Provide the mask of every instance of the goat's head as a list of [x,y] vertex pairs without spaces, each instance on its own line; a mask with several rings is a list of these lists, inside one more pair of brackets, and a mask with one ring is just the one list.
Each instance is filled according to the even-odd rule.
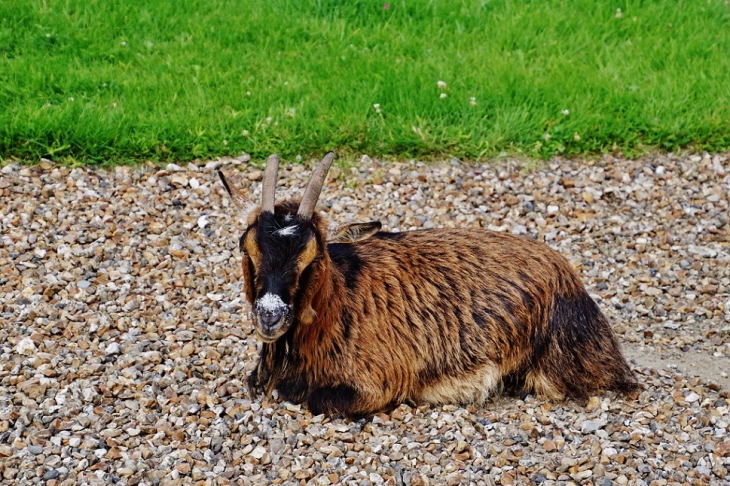
[[282,336],[297,322],[309,323],[314,317],[312,300],[325,279],[329,268],[329,258],[326,247],[326,243],[354,243],[375,234],[382,226],[377,222],[344,225],[329,231],[327,221],[314,210],[328,172],[335,155],[329,152],[314,170],[300,203],[275,204],[275,192],[279,160],[277,155],[270,156],[265,167],[262,189],[262,202],[260,208],[256,207],[249,198],[229,183],[220,171],[219,175],[226,189],[247,222],[247,229],[240,238],[239,247],[243,255],[242,266],[246,296],[253,307],[255,332],[263,342],[273,342]]

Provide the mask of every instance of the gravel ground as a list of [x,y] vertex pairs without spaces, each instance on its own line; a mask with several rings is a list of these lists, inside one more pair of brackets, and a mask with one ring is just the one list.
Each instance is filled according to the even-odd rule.
[[[434,165],[382,163],[365,158],[355,167],[334,170],[322,198],[324,211],[339,222],[379,219],[390,229],[477,226],[528,235],[547,242],[571,260],[611,321],[645,388],[635,401],[606,394],[581,403],[500,397],[482,407],[400,408],[358,423],[312,415],[305,409],[276,399],[248,398],[244,379],[254,363],[257,348],[243,297],[236,243],[243,229],[213,170],[222,165],[238,185],[258,193],[261,174],[245,157],[196,165],[99,170],[56,167],[46,161],[32,167],[6,165],[0,175],[0,480],[7,484],[338,484],[707,484],[730,484],[730,381],[730,227],[728,223],[730,155],[661,155],[634,160],[605,158],[585,161],[554,160],[530,171],[515,160],[480,166],[449,162]],[[299,197],[309,170],[297,165],[283,167],[279,193]]]

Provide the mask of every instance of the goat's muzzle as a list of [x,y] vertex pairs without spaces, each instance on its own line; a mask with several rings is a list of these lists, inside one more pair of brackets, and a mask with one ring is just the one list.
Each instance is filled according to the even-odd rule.
[[254,308],[254,328],[260,340],[268,343],[276,341],[281,336],[289,329],[292,320],[289,306],[285,304],[281,298],[275,294],[267,293],[256,301]]

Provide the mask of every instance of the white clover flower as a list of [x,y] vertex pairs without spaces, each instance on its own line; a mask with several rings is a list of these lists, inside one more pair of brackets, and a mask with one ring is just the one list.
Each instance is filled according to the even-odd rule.
[[442,90],[446,89],[447,85],[447,83],[443,81],[439,80],[437,83],[438,88]]
[[248,138],[250,136],[250,132],[247,130],[243,130],[242,133],[243,136]]
[[224,146],[227,146],[228,144],[228,142],[225,138],[222,142]]
[[445,93],[441,93],[440,96],[441,99],[443,99],[447,97],[447,94]]
[[470,96],[470,102],[471,106],[476,106],[477,104],[476,98],[472,96],[471,98]]
[[251,92],[249,91],[247,91],[246,94],[246,96],[251,96]]
[[573,136],[573,139],[576,141],[580,141],[581,138],[577,132],[575,132]]
[[265,121],[266,121],[267,124],[270,124],[272,122],[273,118],[271,117],[267,117]]
[[562,112],[563,115],[568,116],[570,113],[571,112],[567,109],[563,109]]
[[547,133],[543,135],[543,137],[545,141],[549,141],[551,139],[551,135],[548,133]]
[[121,45],[124,46],[128,45],[127,44],[126,41],[121,41]]
[[75,101],[74,97],[69,97],[68,100],[73,102],[74,101]]
[[373,103],[374,110],[375,108],[376,113],[380,114],[381,112],[380,108],[380,104],[379,103],[375,103],[374,105]]
[[621,8],[617,8],[615,16],[617,18],[622,18],[622,13]]

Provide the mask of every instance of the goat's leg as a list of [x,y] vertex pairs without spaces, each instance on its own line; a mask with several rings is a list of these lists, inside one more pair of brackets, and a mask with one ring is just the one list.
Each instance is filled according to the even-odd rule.
[[251,400],[261,393],[269,395],[273,389],[271,381],[272,379],[272,373],[271,373],[262,367],[262,363],[259,361],[256,366],[248,376],[247,382],[248,386],[249,394]]
[[261,390],[261,386],[260,385],[258,375],[258,365],[254,369],[248,376],[247,382],[248,386],[249,393],[249,397],[253,399]]
[[362,406],[358,393],[354,388],[348,385],[341,384],[333,386],[327,386],[315,389],[309,396],[307,400],[308,407],[313,414],[331,414],[335,413],[343,415],[351,419],[359,419],[369,414],[360,411],[358,405]]

